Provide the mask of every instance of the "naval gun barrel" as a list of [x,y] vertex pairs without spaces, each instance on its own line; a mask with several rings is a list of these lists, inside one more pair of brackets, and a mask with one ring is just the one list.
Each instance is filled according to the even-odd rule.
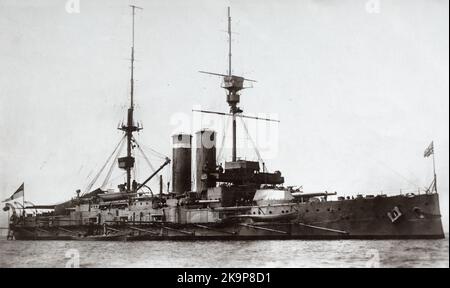
[[303,197],[308,198],[324,196],[328,196],[337,195],[337,192],[331,192],[333,193],[326,192],[308,193],[298,192],[294,192],[290,194],[295,197]]

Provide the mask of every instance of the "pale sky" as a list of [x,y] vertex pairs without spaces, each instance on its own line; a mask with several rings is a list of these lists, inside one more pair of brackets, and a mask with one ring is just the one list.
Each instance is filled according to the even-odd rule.
[[[227,112],[228,108],[219,78],[198,74],[199,69],[225,73],[227,68],[226,7],[231,5],[233,32],[233,73],[257,80],[253,88],[243,91],[240,105],[246,113],[266,115],[281,120],[279,124],[260,123],[255,133],[253,120],[246,121],[270,170],[281,170],[286,179],[286,185],[303,185],[305,191],[336,191],[341,195],[386,193],[392,195],[428,186],[432,179],[432,159],[423,157],[423,152],[431,141],[435,141],[436,165],[444,227],[448,232],[449,200],[449,118],[448,0],[328,0],[280,1],[272,0],[218,1],[182,0],[160,1],[80,0],[79,13],[67,13],[65,0],[0,0],[0,131],[0,199],[7,198],[25,181],[25,198],[37,204],[57,203],[74,196],[76,189],[83,189],[112,151],[122,134],[115,128],[125,116],[129,92],[129,66],[131,17],[129,3],[144,7],[136,16],[136,118],[145,125],[138,138],[140,142],[171,157],[170,135],[181,130],[192,133],[201,127],[218,129],[220,139],[224,120],[219,116],[204,117],[202,123],[195,123],[191,109],[199,105],[203,109]],[[138,174],[141,180],[152,173],[141,158]],[[240,148],[240,156],[253,160],[255,152]],[[153,166],[157,167],[164,161],[150,156]],[[0,212],[0,227],[5,225],[6,213]],[[112,177],[120,182],[123,178],[118,170]],[[243,134],[239,134],[238,143],[248,143]],[[177,123],[180,118],[189,120],[180,127]],[[162,175],[167,179],[170,172],[167,168]]]

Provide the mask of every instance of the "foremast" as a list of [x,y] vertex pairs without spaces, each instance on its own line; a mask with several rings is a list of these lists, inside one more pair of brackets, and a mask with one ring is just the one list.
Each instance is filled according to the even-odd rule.
[[126,170],[126,191],[129,192],[135,191],[137,187],[132,187],[132,183],[131,176],[134,165],[135,160],[132,154],[133,144],[133,133],[143,129],[140,125],[134,123],[134,67],[135,55],[134,51],[135,41],[135,15],[136,9],[142,9],[141,7],[130,5],[132,9],[132,31],[131,60],[130,77],[130,105],[127,112],[127,120],[126,125],[122,124],[122,126],[118,128],[125,132],[127,141],[127,153],[126,157],[122,157],[118,159],[119,168]]

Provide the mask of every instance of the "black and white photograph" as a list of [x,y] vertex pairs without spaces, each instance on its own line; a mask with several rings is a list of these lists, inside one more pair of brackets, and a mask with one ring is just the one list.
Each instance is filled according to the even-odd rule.
[[[167,279],[181,287],[188,285],[231,287],[234,283],[276,286],[276,279],[267,268],[449,268],[449,2],[445,0],[167,0],[0,0],[0,208],[0,268],[176,268],[180,273]],[[195,274],[188,268],[216,268],[214,274]],[[254,273],[227,273],[226,268],[256,269]]]

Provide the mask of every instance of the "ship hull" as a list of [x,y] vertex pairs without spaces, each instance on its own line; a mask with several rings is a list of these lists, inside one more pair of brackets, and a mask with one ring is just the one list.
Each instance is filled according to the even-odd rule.
[[275,222],[274,221],[258,222],[251,219],[221,223],[185,224],[161,222],[149,223],[123,223],[115,225],[86,225],[37,227],[16,225],[11,227],[15,240],[68,240],[91,241],[139,241],[184,240],[188,241],[199,240],[276,240],[303,239],[320,240],[343,239],[441,239],[445,237],[442,227],[438,194],[422,194],[424,195],[406,196],[380,197],[335,201],[300,203],[296,206],[297,216],[293,219]]

